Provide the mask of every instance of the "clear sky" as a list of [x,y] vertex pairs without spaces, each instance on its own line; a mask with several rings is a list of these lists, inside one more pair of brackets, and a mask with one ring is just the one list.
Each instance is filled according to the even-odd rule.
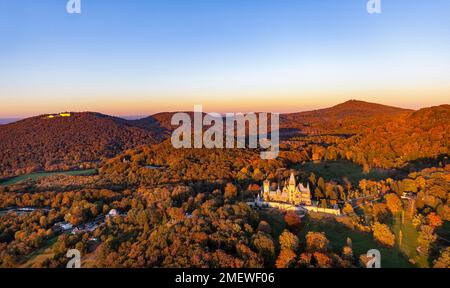
[[413,108],[450,103],[450,0],[382,0],[382,15],[369,15],[366,10],[366,0],[81,0],[82,15],[70,15],[65,12],[66,0],[0,0],[0,117],[26,116],[63,111],[94,111],[117,115],[146,115],[161,111],[192,110],[194,104],[203,104],[206,111],[227,112],[268,111],[273,112],[301,111],[329,106],[351,99],[355,99]]

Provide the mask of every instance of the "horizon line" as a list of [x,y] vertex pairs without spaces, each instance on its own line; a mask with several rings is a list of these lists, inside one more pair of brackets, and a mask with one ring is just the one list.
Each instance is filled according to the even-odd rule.
[[[20,116],[12,116],[0,117],[0,125],[4,125],[31,118],[62,113],[66,112],[69,113],[81,114],[82,113],[94,113],[112,117],[120,118],[126,120],[140,120],[145,118],[154,116],[159,114],[168,113],[170,114],[175,113],[193,113],[193,110],[169,110],[164,111],[162,110],[157,112],[145,114],[146,113],[128,114],[118,114],[98,111],[90,110],[78,110],[80,111],[72,110],[67,110],[65,111],[60,111],[56,112],[35,114]],[[353,101],[379,105],[412,111],[417,111],[423,109],[432,107],[436,107],[444,105],[450,105],[450,104],[446,103],[436,104],[438,105],[425,106],[415,109],[411,108],[407,108],[399,106],[393,106],[375,102],[371,102],[355,99],[349,99],[349,100],[335,104],[335,105],[314,109],[296,110],[292,111],[274,112],[264,111],[232,112],[203,111],[201,112],[205,113],[217,113],[224,117],[228,113],[268,113],[291,114],[311,112],[332,108],[339,105]]]

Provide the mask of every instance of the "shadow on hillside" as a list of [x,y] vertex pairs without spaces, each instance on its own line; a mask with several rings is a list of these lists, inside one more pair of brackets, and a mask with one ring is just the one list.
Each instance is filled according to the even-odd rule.
[[401,169],[408,173],[417,172],[424,169],[434,167],[444,167],[448,164],[450,164],[450,156],[447,154],[440,154],[439,156],[435,157],[427,157],[419,158],[415,160],[409,161],[407,165]]

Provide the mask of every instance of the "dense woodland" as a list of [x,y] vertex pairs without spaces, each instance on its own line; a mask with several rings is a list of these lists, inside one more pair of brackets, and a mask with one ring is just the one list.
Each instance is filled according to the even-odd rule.
[[[353,254],[351,240],[340,251],[336,251],[324,233],[304,231],[309,218],[300,219],[296,213],[281,213],[281,231],[263,219],[259,213],[240,201],[242,194],[252,193],[253,187],[242,189],[229,182],[211,189],[208,184],[174,185],[155,187],[141,185],[130,187],[115,187],[116,191],[95,187],[70,191],[63,191],[60,185],[65,181],[72,183],[82,176],[67,176],[58,178],[59,184],[52,187],[52,178],[28,185],[47,188],[39,192],[24,193],[11,187],[0,196],[3,207],[47,207],[52,209],[48,213],[38,210],[29,214],[18,215],[12,211],[3,215],[0,228],[0,262],[3,267],[15,267],[25,263],[29,254],[52,241],[50,256],[45,261],[33,263],[34,267],[63,267],[67,261],[65,250],[75,247],[84,253],[91,267],[349,267],[358,267],[364,264],[364,258]],[[362,233],[370,233],[377,242],[386,247],[395,247],[395,237],[387,224],[392,216],[403,212],[416,225],[422,250],[430,255],[430,266],[448,265],[448,246],[437,237],[438,232],[447,237],[449,232],[439,230],[450,217],[450,165],[445,168],[431,168],[412,174],[403,180],[369,181],[364,180],[354,186],[343,187],[335,183],[317,184],[318,197],[334,199],[333,192],[343,191],[342,198],[358,198],[365,195],[383,194],[381,200],[374,203],[366,202],[357,210],[346,204],[343,209],[345,215],[337,220]],[[123,216],[109,218],[92,233],[83,232],[75,235],[59,234],[51,228],[56,223],[64,220],[76,225],[91,221],[100,215],[106,215],[111,208],[126,212]],[[411,206],[400,198],[405,192],[417,195],[416,205]],[[98,242],[92,243],[92,238],[97,238]]]
[[[99,161],[112,157],[128,149],[135,148],[144,144],[158,143],[170,137],[170,132],[175,128],[170,124],[173,113],[161,113],[138,120],[132,121],[100,114],[87,112],[89,113],[71,113],[71,117],[57,117],[50,119],[45,115],[30,118],[6,125],[0,125],[0,177],[5,177],[41,171],[69,170],[83,168],[97,167]],[[300,133],[330,133],[338,129],[342,129],[342,123],[364,123],[369,119],[379,115],[382,119],[403,113],[409,110],[358,101],[350,101],[331,108],[314,111],[283,115],[280,119],[281,132],[290,136]]]
[[[294,155],[296,160],[303,161],[326,159],[331,160],[339,158],[351,160],[367,167],[398,168],[411,161],[424,158],[431,158],[448,153],[449,147],[449,127],[448,122],[450,107],[446,105],[425,109],[415,112],[398,108],[358,101],[349,101],[334,107],[315,111],[281,115],[280,121],[281,135],[289,136],[316,137],[315,143],[308,143],[305,151],[306,155]],[[146,144],[158,143],[167,139],[174,128],[170,125],[171,113],[161,113],[139,120],[131,121],[95,113],[72,113],[72,117],[59,117],[50,119],[43,115],[0,126],[0,177],[5,177],[41,171],[57,171],[98,167],[99,162],[115,156],[126,150]],[[333,136],[338,139],[325,139]]]
[[[93,176],[54,176],[38,180],[32,180],[9,186],[0,186],[0,267],[65,267],[68,260],[66,253],[68,249],[78,249],[83,254],[83,267],[269,267],[288,268],[339,267],[364,267],[368,259],[354,237],[365,239],[386,253],[394,253],[403,266],[450,268],[450,253],[448,241],[450,237],[450,166],[447,160],[449,149],[450,106],[433,107],[415,112],[393,109],[384,118],[374,113],[355,121],[346,118],[348,105],[358,106],[362,103],[354,102],[337,108],[334,120],[341,119],[332,129],[340,133],[308,133],[282,141],[280,157],[275,160],[261,160],[259,151],[236,149],[174,149],[168,140],[152,145],[140,145],[136,148],[121,146],[117,151],[99,158],[97,173]],[[260,192],[262,180],[269,179],[274,186],[288,177],[292,170],[299,181],[310,185],[313,199],[322,206],[338,205],[344,211],[342,216],[326,216],[313,212],[302,218],[293,212],[252,209],[246,202],[253,199]],[[331,161],[336,160],[362,165],[364,173],[383,168],[389,172],[389,177],[375,180],[363,174],[360,181],[351,181],[346,177],[327,178],[323,175],[298,168],[305,163]],[[56,228],[62,221],[80,229],[75,233],[64,232]],[[34,207],[32,212],[7,211],[12,207]],[[344,241],[338,241],[332,229],[337,229],[341,235],[348,235]],[[409,230],[398,230],[397,222],[408,223]],[[362,107],[374,111],[383,108],[378,106]],[[311,115],[329,115],[329,109]],[[112,209],[119,211],[118,215],[108,216]],[[96,223],[93,229],[83,229],[90,223]],[[164,115],[160,116],[159,125],[164,126]],[[139,129],[149,129],[142,121]],[[402,251],[407,244],[411,251]],[[327,129],[324,125],[313,129]]]
[[114,156],[129,148],[134,148],[140,145],[156,143],[165,137],[164,129],[159,126],[156,121],[149,119],[145,123],[125,120],[96,113],[72,113],[71,117],[57,117],[50,119],[47,114],[0,126],[0,176],[11,176],[41,171],[64,170],[93,167],[100,161]]

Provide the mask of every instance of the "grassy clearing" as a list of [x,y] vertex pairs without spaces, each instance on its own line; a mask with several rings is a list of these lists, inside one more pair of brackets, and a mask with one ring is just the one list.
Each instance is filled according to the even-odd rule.
[[346,177],[353,183],[358,183],[361,179],[376,180],[380,180],[385,179],[389,177],[389,172],[379,169],[374,169],[368,173],[364,173],[361,166],[352,162],[343,160],[339,160],[337,161],[309,162],[304,164],[298,165],[296,168],[306,172],[313,173],[317,176],[323,177],[326,181],[335,180],[340,180]]
[[331,249],[336,253],[341,253],[344,246],[346,245],[347,237],[351,239],[352,241],[353,252],[356,258],[362,254],[366,254],[371,249],[378,249],[381,253],[381,265],[385,268],[410,268],[415,266],[409,263],[403,252],[395,248],[390,248],[384,247],[377,243],[370,234],[353,230],[342,224],[328,218],[325,219],[308,219],[305,224],[304,228],[300,234],[300,238],[304,239],[306,235],[309,231],[320,232],[324,232],[330,241]]
[[38,249],[31,254],[26,257],[24,264],[21,265],[21,268],[32,268],[40,265],[38,265],[38,264],[43,262],[48,259],[50,259],[54,257],[53,248],[52,250],[53,245],[57,242],[58,237],[54,237],[54,238],[49,239],[45,245],[42,248]]
[[[416,262],[419,267],[425,268],[429,267],[428,258],[426,255],[422,255],[417,252],[418,243],[417,240],[419,236],[419,232],[417,230],[412,224],[411,222],[406,220],[403,224],[400,216],[396,216],[388,223],[396,238],[396,244],[399,250],[403,252],[408,258],[412,259]],[[399,242],[400,238],[400,230],[402,233],[402,241],[401,246]]]
[[90,169],[86,170],[78,170],[62,172],[51,172],[33,173],[19,176],[0,182],[0,185],[4,186],[13,185],[14,185],[20,182],[30,180],[38,180],[47,177],[57,175],[81,176],[92,175],[95,173],[95,169]]

